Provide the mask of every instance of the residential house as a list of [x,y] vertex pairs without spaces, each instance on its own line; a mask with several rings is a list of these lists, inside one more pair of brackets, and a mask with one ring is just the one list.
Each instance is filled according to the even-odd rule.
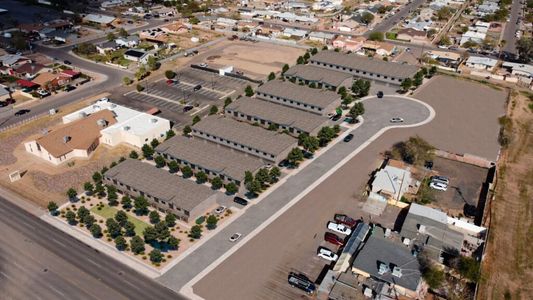
[[403,26],[406,28],[411,29],[413,29],[419,31],[427,31],[432,28],[431,27],[433,23],[434,22],[430,20],[426,21],[422,21],[412,20]]
[[297,83],[302,83],[308,85],[314,83],[316,88],[324,88],[336,91],[339,87],[343,86],[349,89],[352,85],[353,77],[349,74],[346,73],[322,68],[311,65],[295,65],[285,72],[283,75],[286,79],[293,80]]
[[179,22],[175,22],[162,26],[161,28],[165,33],[170,34],[174,34],[176,35],[186,33],[192,28],[192,25]]
[[309,32],[307,30],[297,29],[288,27],[283,31],[283,35],[287,37],[299,39],[303,39],[303,38],[307,37],[307,36]]
[[110,52],[117,51],[115,50],[119,49],[119,45],[114,41],[108,41],[96,45],[96,48],[99,54],[104,55],[105,55]]
[[453,52],[449,52],[434,50],[432,50],[427,52],[428,56],[437,61],[443,64],[444,66],[451,67],[455,68],[460,63],[461,59],[461,55],[458,53]]
[[144,40],[159,44],[164,44],[168,42],[169,38],[168,34],[167,34],[160,28],[154,28],[156,29],[152,29],[142,30],[139,34],[139,39]]
[[467,67],[479,70],[483,70],[492,71],[497,64],[498,60],[487,57],[482,57],[470,56],[467,60],[465,64]]
[[70,82],[70,78],[62,76],[56,73],[49,72],[45,72],[36,76],[32,81],[36,84],[38,84],[41,88],[46,90],[51,91],[58,89],[59,87],[69,83]]
[[13,74],[18,77],[21,78],[30,79],[34,78],[41,72],[51,71],[50,70],[50,69],[45,67],[44,65],[36,63],[26,63],[22,65],[13,70]]
[[16,68],[22,65],[29,63],[31,63],[31,59],[25,57],[19,54],[6,54],[1,56],[0,57],[0,65],[10,68]]
[[100,14],[89,14],[82,18],[84,23],[89,23],[97,25],[101,27],[113,27],[112,23],[116,18],[113,16],[104,15]]
[[530,82],[533,78],[533,65],[529,64],[517,63],[507,62],[503,62],[502,67],[506,69],[507,71],[511,72],[511,74],[523,79],[528,79]]
[[332,43],[334,48],[338,48],[342,50],[347,51],[356,52],[360,50],[366,40],[364,37],[357,37],[353,38],[349,37],[338,36]]
[[317,31],[312,31],[314,32],[309,33],[309,38],[310,40],[319,42],[325,44],[329,44],[335,37],[335,35],[334,34]]
[[426,36],[426,32],[410,28],[405,28],[407,29],[402,29],[398,32],[397,39],[415,43],[422,43],[427,42]]
[[420,183],[412,177],[411,171],[410,167],[401,168],[394,166],[388,165],[377,171],[374,176],[370,185],[371,187],[370,198],[379,199],[385,199],[389,201],[400,201],[405,193],[409,192],[409,190],[416,189]]
[[486,33],[482,32],[470,31],[468,31],[461,36],[460,45],[462,45],[469,41],[472,42],[479,44],[483,43],[484,40],[486,36]]
[[3,101],[10,98],[10,92],[7,87],[1,84],[0,85],[0,101]]
[[360,23],[355,20],[351,18],[349,18],[339,22],[335,22],[332,27],[332,29],[337,31],[344,32],[349,32],[353,31],[359,27],[360,25]]
[[130,49],[124,52],[124,57],[125,59],[137,62],[141,64],[147,64],[149,56],[153,56],[153,55],[147,52],[136,49]]
[[128,48],[136,47],[138,46],[140,42],[140,38],[137,36],[129,36],[125,38],[123,37],[115,39],[114,43],[115,42],[117,46]]
[[396,49],[396,46],[393,44],[385,42],[373,41],[368,40],[363,44],[362,49],[370,53],[374,53],[381,56],[391,56]]

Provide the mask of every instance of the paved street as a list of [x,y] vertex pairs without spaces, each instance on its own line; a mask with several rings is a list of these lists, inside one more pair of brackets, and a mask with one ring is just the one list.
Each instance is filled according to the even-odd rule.
[[373,28],[364,34],[365,37],[368,37],[370,33],[375,32],[382,32],[384,33],[390,30],[394,26],[401,22],[402,22],[402,17],[407,17],[410,13],[414,11],[426,1],[423,0],[415,0],[407,4],[401,8],[400,12],[394,14],[389,18],[384,20]]
[[506,41],[503,51],[509,53],[513,53],[513,54],[517,53],[516,48],[516,43],[517,39],[515,35],[516,31],[518,27],[516,23],[520,12],[522,8],[521,0],[513,0],[510,12],[510,21],[506,23],[505,28],[502,39]]
[[[228,237],[235,232],[239,232],[246,236],[295,198],[356,149],[381,130],[390,125],[390,117],[400,116],[406,119],[404,125],[422,122],[430,116],[430,112],[427,107],[417,102],[396,97],[386,98],[379,100],[372,99],[365,102],[366,110],[365,121],[359,128],[354,131],[354,139],[349,143],[340,142],[303,169],[297,176],[292,176],[282,185],[257,204],[250,206],[244,214],[176,265],[159,279],[164,285],[176,291],[192,279],[235,245],[228,241]],[[245,298],[233,298],[223,295],[222,299],[247,299]],[[236,288],[234,292],[238,293],[240,288]],[[237,281],[232,284],[240,285]]]
[[150,279],[128,268],[111,258],[99,253],[86,245],[56,229],[32,215],[22,210],[0,196],[0,290],[2,299],[184,299]]

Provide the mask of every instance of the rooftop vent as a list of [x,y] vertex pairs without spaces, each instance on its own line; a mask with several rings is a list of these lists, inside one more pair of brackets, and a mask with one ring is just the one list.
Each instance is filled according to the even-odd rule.
[[411,241],[410,240],[409,238],[404,238],[403,240],[403,244],[407,246],[409,246]]
[[394,266],[392,273],[393,276],[400,278],[402,277],[402,269],[399,267],[398,266]]
[[66,143],[70,141],[71,139],[71,137],[69,136],[63,136],[63,142]]
[[79,115],[81,118],[85,118],[87,115],[87,113],[83,111],[79,113]]
[[388,237],[391,235],[391,229],[387,228],[386,227],[385,233],[386,234],[383,236]]
[[125,131],[128,131],[132,128],[129,126],[124,126],[121,128]]
[[97,111],[101,109],[102,108],[98,105],[94,105],[92,106],[93,110]]
[[105,127],[107,125],[107,121],[104,119],[101,119],[97,120],[97,125],[103,127]]
[[113,103],[112,105],[111,103],[111,108],[116,108],[117,106],[117,105]]
[[379,267],[378,274],[383,275],[388,272],[390,271],[390,269],[388,265],[384,263],[380,262],[379,263]]
[[426,226],[424,225],[418,224],[418,232],[421,233],[425,233],[426,231]]
[[154,118],[153,117],[150,121],[152,122],[150,123],[157,123],[158,121],[158,119]]

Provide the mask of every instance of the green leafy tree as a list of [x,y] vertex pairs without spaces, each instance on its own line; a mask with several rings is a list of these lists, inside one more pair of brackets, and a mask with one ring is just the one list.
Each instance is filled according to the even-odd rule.
[[177,250],[179,246],[180,240],[173,236],[170,236],[168,239],[167,244],[171,251],[172,250]]
[[316,55],[318,53],[318,49],[315,47],[310,50],[311,55]]
[[108,218],[106,221],[106,226],[108,233],[112,238],[116,238],[117,236],[121,235],[121,226],[112,218]]
[[271,72],[268,76],[268,81],[274,80],[276,77],[276,76],[274,72]]
[[185,166],[181,168],[182,173],[184,178],[189,178],[193,176],[193,172],[191,168],[189,166]]
[[153,148],[148,145],[149,144],[144,144],[141,149],[143,153],[144,157],[148,158],[152,158],[154,152]]
[[368,96],[371,85],[370,81],[362,79],[359,79],[355,80],[351,88],[353,93],[359,97],[363,97]]
[[76,223],[76,214],[72,211],[67,211],[65,215],[66,218],[68,223],[71,225],[77,224]]
[[365,110],[364,106],[362,102],[356,102],[350,109],[348,115],[354,120],[359,116],[364,114]]
[[173,213],[167,213],[165,217],[165,223],[166,223],[168,227],[174,227],[176,223],[177,218],[176,217]]
[[153,249],[150,253],[149,255],[150,259],[151,262],[156,263],[160,263],[162,261],[163,257],[162,253],[161,252],[159,249]]
[[403,82],[402,80],[401,87],[403,91],[407,91],[411,88],[413,83],[412,84],[412,80],[410,78],[406,78],[406,80],[405,78]]
[[413,84],[415,87],[419,87],[423,82],[423,75],[420,74],[422,73],[416,73],[413,80]]
[[128,209],[132,207],[131,200],[132,199],[128,196],[123,196],[121,200],[121,205],[122,203],[123,208]]
[[451,17],[452,13],[451,9],[449,7],[445,6],[444,6],[438,10],[436,14],[438,21],[447,20]]
[[160,242],[166,241],[170,236],[170,232],[167,225],[165,221],[162,221],[154,225],[156,226],[154,227],[157,233],[157,238],[158,238]]
[[101,182],[97,182],[99,183],[96,183],[95,188],[95,194],[101,197],[105,196],[105,188]]
[[133,82],[132,79],[126,76],[124,78],[123,76],[123,81],[124,85],[128,86],[129,85]]
[[100,172],[102,175],[106,173],[108,170],[107,166],[104,166],[101,170]]
[[218,222],[218,218],[217,217],[213,215],[209,215],[209,216],[206,221],[207,223],[206,227],[211,230],[216,228]]
[[309,59],[310,57],[310,56],[309,52],[305,52],[304,56],[303,57],[306,63]]
[[207,182],[208,178],[207,174],[201,171],[200,171],[195,174],[196,180],[197,183],[202,184],[206,182]]
[[48,203],[47,208],[49,212],[53,215],[55,215],[56,214],[59,207],[58,206],[55,202],[51,201],[49,202]]
[[77,216],[80,221],[84,221],[83,220],[86,216],[90,215],[90,211],[86,208],[83,206],[82,206],[78,209],[77,214]]
[[214,177],[211,181],[211,185],[212,189],[216,190],[220,189],[223,185],[223,181],[219,178],[221,177]]
[[93,224],[89,229],[91,233],[94,238],[100,238],[102,235],[102,231],[101,227],[97,224]]
[[260,193],[262,189],[262,187],[261,182],[260,182],[257,180],[253,180],[253,181],[246,183],[246,188],[250,194],[256,195]]
[[282,67],[282,74],[283,74],[287,71],[289,70],[289,66],[290,65],[286,64]]
[[304,156],[302,150],[299,148],[293,148],[289,153],[287,159],[290,164],[296,166],[300,163],[299,162],[303,160],[304,158]]
[[436,268],[437,267],[431,266],[433,267],[429,267],[423,271],[423,277],[426,282],[430,287],[430,288],[435,289],[439,288],[442,284],[445,278],[444,272],[443,271]]
[[165,77],[168,79],[173,79],[176,75],[176,73],[174,71],[170,70],[166,70],[165,73]]
[[93,181],[96,183],[97,183],[102,181],[102,175],[98,172],[94,172],[92,176]]
[[281,172],[279,168],[275,166],[276,167],[272,167],[269,172],[269,180],[271,184],[277,182],[279,177],[281,176]]
[[145,89],[144,88],[141,84],[137,84],[136,87],[137,92],[141,92]]
[[195,115],[192,120],[192,125],[194,125],[199,122],[201,121],[201,117],[199,115]]
[[155,56],[149,56],[148,61],[147,59],[147,64],[148,66],[151,71],[155,71],[155,70],[159,69],[160,65],[160,64]]
[[303,56],[300,56],[297,58],[297,62],[295,63],[300,64],[304,64],[305,62],[305,58],[304,60]]
[[520,59],[527,63],[533,60],[533,39],[530,38],[532,37],[521,37],[516,43],[516,48],[518,51]]
[[198,225],[194,225],[193,227],[192,225],[189,235],[191,238],[198,239],[200,238],[202,234],[202,230],[200,226]]
[[250,171],[245,171],[244,178],[244,182],[245,184],[253,181],[254,179],[253,173]]
[[97,220],[93,216],[89,214],[89,215],[84,216],[83,220],[82,221],[86,228],[90,228],[96,221]]
[[142,196],[138,196],[140,197],[136,197],[134,201],[134,206],[136,214],[141,215],[146,215],[148,212],[148,208],[149,204],[147,200]]
[[437,68],[436,66],[432,66],[428,71],[428,77],[430,77],[430,78],[437,72]]
[[232,182],[231,182],[227,184],[226,183],[225,188],[227,193],[231,195],[236,193],[238,192],[238,188],[236,184]]
[[177,173],[179,171],[179,167],[178,163],[174,160],[172,160],[168,163],[169,171],[172,173]]
[[191,127],[187,125],[183,128],[183,134],[184,136],[188,136],[192,131]]
[[225,101],[224,102],[224,108],[231,104],[232,103],[232,99],[230,97],[226,97]]
[[134,236],[131,240],[130,243],[130,247],[131,251],[135,254],[139,254],[145,251],[145,249],[144,242],[142,238],[138,236]]
[[165,140],[167,140],[175,136],[177,134],[171,129],[167,131],[166,134]]
[[108,33],[106,37],[108,41],[112,41],[116,39],[116,37],[114,33],[110,32],[111,33]]
[[479,280],[480,276],[480,263],[473,258],[471,257],[460,256],[459,261],[457,269],[461,276],[473,282],[477,282]]
[[149,226],[145,228],[143,232],[144,239],[146,243],[151,243],[157,240],[158,236],[158,232],[156,230],[153,226]]
[[328,144],[335,136],[336,134],[334,129],[330,127],[326,126],[325,126],[321,128],[317,135],[317,137],[319,140],[319,142],[320,146],[324,146]]
[[127,243],[123,236],[117,236],[114,241],[115,243],[116,248],[120,251],[124,251],[127,247]]
[[139,158],[138,153],[134,150],[132,150],[129,155],[130,158],[133,159],[137,159]]
[[84,185],[84,189],[87,195],[92,195],[94,191],[94,187],[92,183],[90,182],[85,182]]
[[141,65],[135,74],[135,78],[139,81],[146,77],[148,73],[148,72],[144,66],[145,65]]
[[163,168],[166,164],[166,162],[164,158],[162,157],[164,156],[159,155],[155,157],[154,162],[156,163],[156,167],[159,168]]
[[305,150],[310,152],[312,153],[316,151],[319,147],[319,141],[316,137],[307,135],[308,134],[303,134],[302,138],[301,139],[301,143],[299,143]]
[[75,199],[77,195],[77,191],[73,188],[69,188],[66,193],[66,194],[70,200],[71,200]]
[[209,115],[213,115],[218,113],[218,107],[216,105],[212,105],[210,108],[209,113]]
[[125,232],[123,233],[127,236],[130,237],[135,236],[135,224],[129,221],[127,221],[124,225],[123,227]]
[[339,88],[337,92],[342,97],[344,98],[347,94],[347,92],[346,87],[343,86],[339,87]]
[[384,33],[382,32],[371,32],[368,39],[372,41],[383,41],[384,39]]
[[150,143],[151,147],[155,149],[160,143],[159,140],[158,141],[155,137]]
[[255,176],[255,180],[257,180],[262,185],[263,185],[268,182],[270,178],[268,170],[266,168],[262,168],[260,169],[259,169]]
[[149,213],[149,217],[150,223],[155,224],[160,222],[160,216],[158,212],[154,210]]
[[364,12],[361,16],[361,22],[367,25],[371,23],[374,19],[374,15],[373,14],[368,12]]
[[115,187],[111,185],[107,185],[107,194],[108,202],[110,206],[114,206],[118,205],[118,198],[117,191]]
[[115,221],[117,221],[118,222],[120,226],[124,226],[128,221],[128,217],[126,213],[123,211],[117,211],[117,212],[114,217]]
[[118,32],[118,34],[119,36],[124,38],[128,37],[129,34],[128,33],[124,28],[120,28]]
[[254,91],[252,87],[249,85],[247,85],[244,91],[246,96],[250,97],[254,95]]

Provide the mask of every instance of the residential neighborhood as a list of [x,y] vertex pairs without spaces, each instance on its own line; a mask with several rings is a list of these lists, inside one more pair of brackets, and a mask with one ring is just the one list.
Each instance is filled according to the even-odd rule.
[[347,1],[253,0],[223,1],[125,0],[39,1],[0,0],[0,202],[2,227],[0,237],[2,298],[9,299],[398,299],[525,299],[530,292],[530,198],[532,149],[530,137],[533,107],[533,0],[445,0]]

